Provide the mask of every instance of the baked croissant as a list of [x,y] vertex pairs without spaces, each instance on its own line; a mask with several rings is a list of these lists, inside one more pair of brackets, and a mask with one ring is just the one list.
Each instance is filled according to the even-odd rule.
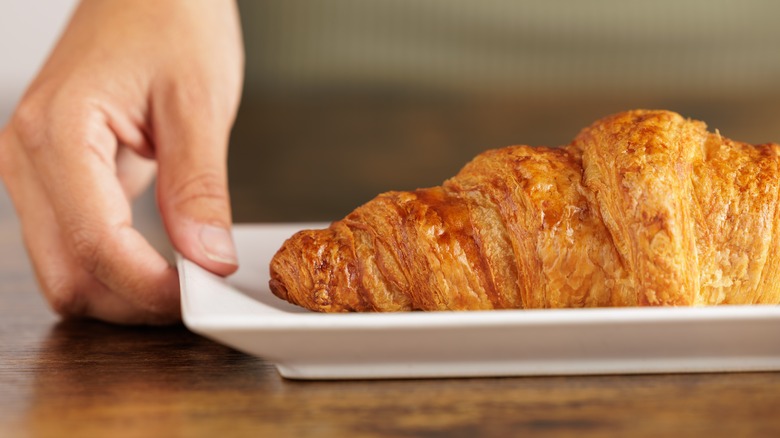
[[704,122],[688,120],[673,112],[639,110],[609,116],[582,130],[570,145],[559,148],[513,146],[482,153],[441,186],[412,191],[383,193],[324,230],[303,230],[286,241],[271,262],[270,290],[277,296],[308,309],[325,312],[587,307],[602,306],[669,306],[780,303],[780,251],[778,193],[780,186],[780,148],[777,144],[747,145],[707,131]]

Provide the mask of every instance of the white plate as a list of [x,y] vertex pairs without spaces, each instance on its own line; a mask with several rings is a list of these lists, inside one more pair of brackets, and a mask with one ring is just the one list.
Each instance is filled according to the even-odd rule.
[[241,269],[228,279],[221,279],[179,256],[184,323],[193,331],[227,345],[274,362],[283,377],[301,379],[400,378],[531,375],[698,372],[780,370],[780,306],[730,306],[695,308],[626,308],[604,309],[528,310],[371,314],[318,314],[301,309],[272,296],[268,286],[268,266],[270,259],[286,238],[302,227],[319,228],[326,224],[280,224],[276,225],[239,225],[234,229]]

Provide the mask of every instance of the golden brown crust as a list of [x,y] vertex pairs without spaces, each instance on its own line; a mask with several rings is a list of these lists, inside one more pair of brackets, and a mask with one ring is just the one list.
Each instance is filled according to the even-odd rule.
[[517,146],[483,152],[440,187],[382,194],[324,230],[306,230],[287,240],[271,262],[271,291],[281,298],[312,310],[325,312],[427,310],[771,303],[780,303],[780,242],[774,237],[780,223],[778,201],[780,146],[773,144],[750,146],[707,132],[704,124],[667,111],[633,111],[606,117],[583,130],[570,145],[557,149]]

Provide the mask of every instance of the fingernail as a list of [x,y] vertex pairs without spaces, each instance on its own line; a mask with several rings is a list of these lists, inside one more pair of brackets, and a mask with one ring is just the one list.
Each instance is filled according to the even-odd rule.
[[200,240],[204,251],[207,258],[216,262],[234,265],[238,265],[238,263],[235,246],[230,232],[223,228],[211,225],[203,225],[200,232]]

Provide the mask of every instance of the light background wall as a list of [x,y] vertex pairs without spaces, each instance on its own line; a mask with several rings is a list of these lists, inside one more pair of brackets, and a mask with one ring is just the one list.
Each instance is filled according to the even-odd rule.
[[76,2],[75,0],[0,0],[0,126],[4,125],[6,120],[26,86],[40,66],[62,29]]
[[518,1],[514,0],[317,0],[299,1],[277,0],[240,0],[247,42],[247,89],[263,93],[310,90],[382,88],[386,90],[459,94],[526,94],[649,93],[694,96],[716,94],[743,97],[780,91],[780,2],[769,0],[655,0],[651,1],[589,0]]
[[[780,13],[780,2],[768,0],[659,0],[648,2],[558,0],[546,2],[503,0],[371,0],[239,0],[247,47],[247,89],[249,93],[304,92],[334,89],[372,89],[450,93],[529,93],[636,92],[704,94],[709,93],[755,95],[780,92],[780,29],[775,22]],[[62,29],[77,0],[1,0],[0,5],[0,125],[4,121]]]

